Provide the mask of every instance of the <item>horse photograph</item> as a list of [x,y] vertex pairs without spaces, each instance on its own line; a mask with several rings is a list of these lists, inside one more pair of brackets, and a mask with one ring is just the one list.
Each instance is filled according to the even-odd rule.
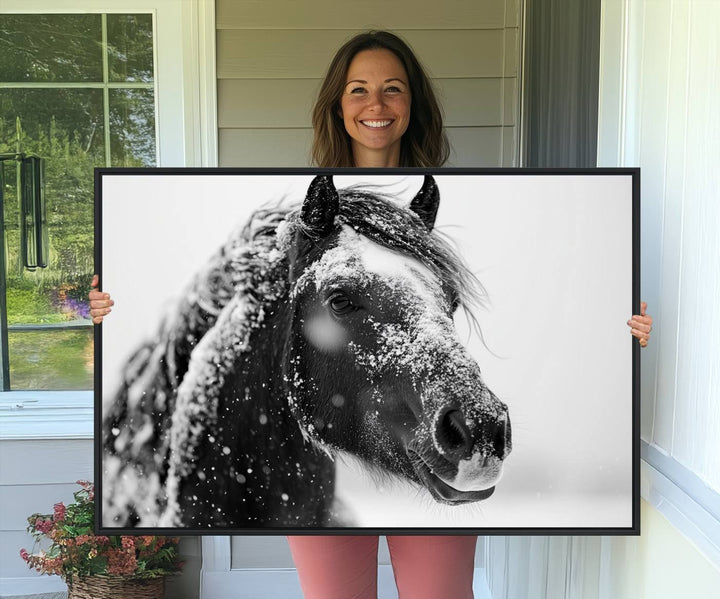
[[[632,190],[626,177],[522,177],[382,174],[352,175],[288,171],[248,173],[108,169],[100,174],[98,249],[102,287],[117,301],[96,339],[98,450],[101,529],[176,529],[196,532],[241,531],[271,533],[353,529],[623,528],[633,525],[633,372],[630,340],[621,335],[632,297]],[[547,323],[574,323],[582,305],[591,316],[581,330],[589,348],[572,347],[563,333],[548,334]],[[607,233],[619,234],[621,241],[608,244]]]

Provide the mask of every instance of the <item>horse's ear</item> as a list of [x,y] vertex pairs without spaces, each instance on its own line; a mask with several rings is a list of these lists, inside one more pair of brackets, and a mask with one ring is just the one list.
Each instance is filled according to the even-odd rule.
[[434,225],[439,205],[440,198],[438,188],[434,179],[431,175],[425,175],[424,181],[422,187],[410,203],[409,208],[418,215],[426,226],[428,230],[432,230]]
[[306,225],[309,235],[317,237],[324,237],[332,231],[335,217],[339,210],[339,197],[331,176],[316,176],[311,183],[301,209],[301,221]]

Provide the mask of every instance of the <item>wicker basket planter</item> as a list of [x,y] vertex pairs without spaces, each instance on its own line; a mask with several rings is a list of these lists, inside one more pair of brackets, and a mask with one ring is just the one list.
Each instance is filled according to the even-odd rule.
[[164,577],[145,579],[136,579],[118,576],[92,576],[84,578],[75,578],[72,583],[68,583],[68,599],[163,599],[164,595],[165,581]]

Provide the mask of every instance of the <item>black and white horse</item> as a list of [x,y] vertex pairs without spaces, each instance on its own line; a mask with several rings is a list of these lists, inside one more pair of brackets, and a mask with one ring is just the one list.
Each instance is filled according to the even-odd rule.
[[373,467],[423,485],[438,502],[453,505],[483,500],[492,494],[512,445],[508,408],[482,382],[479,367],[457,338],[452,315],[459,306],[470,306],[477,294],[477,281],[453,250],[432,231],[439,202],[438,186],[430,175],[407,209],[376,193],[354,189],[336,191],[330,176],[315,177],[301,207],[260,211],[226,244],[199,275],[153,341],[142,347],[126,365],[123,385],[104,415],[103,514],[105,526],[264,527],[326,526],[331,524],[336,454],[350,453]]

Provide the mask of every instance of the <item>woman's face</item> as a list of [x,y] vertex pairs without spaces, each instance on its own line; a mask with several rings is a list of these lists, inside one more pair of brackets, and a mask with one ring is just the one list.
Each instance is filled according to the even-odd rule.
[[401,62],[393,52],[383,49],[373,49],[359,52],[350,63],[340,104],[345,128],[352,140],[353,157],[356,166],[398,166],[402,134],[406,131],[410,120],[411,96],[408,77]]

